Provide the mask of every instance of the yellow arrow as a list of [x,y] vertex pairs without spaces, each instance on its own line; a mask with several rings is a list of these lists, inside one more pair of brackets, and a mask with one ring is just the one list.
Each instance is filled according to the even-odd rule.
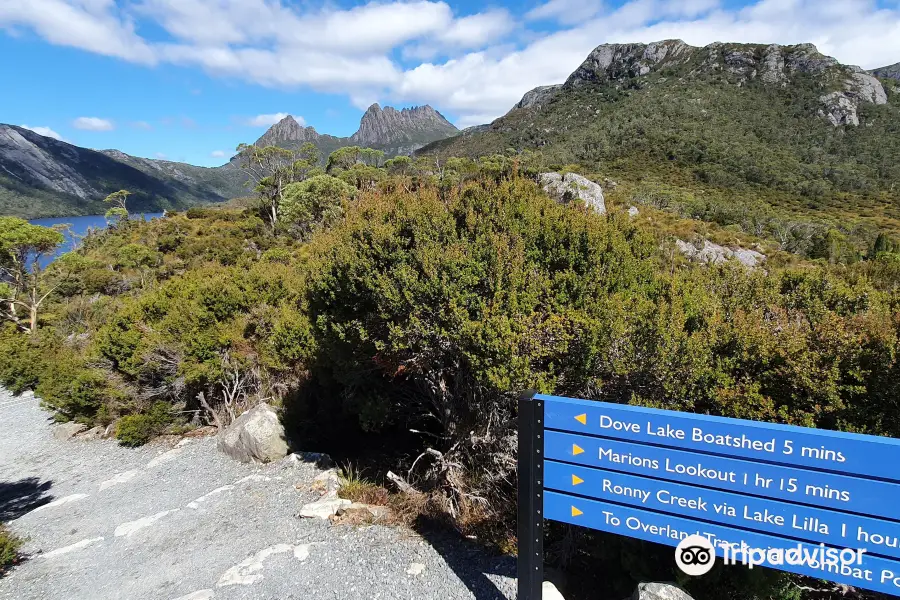
[[580,510],[573,506],[571,508],[571,515],[572,517],[576,517],[582,515],[583,515],[583,511]]
[[587,416],[586,414],[582,414],[574,417],[578,422],[584,425],[586,425],[587,420]]
[[573,444],[572,448],[572,452],[574,456],[576,456],[582,453],[584,453],[584,449],[577,445],[578,444]]
[[578,485],[584,482],[584,480],[576,475],[572,474],[572,484],[573,486]]

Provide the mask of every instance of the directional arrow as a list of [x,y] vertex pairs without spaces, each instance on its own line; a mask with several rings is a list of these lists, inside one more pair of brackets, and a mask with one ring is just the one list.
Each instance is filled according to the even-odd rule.
[[584,482],[584,480],[576,475],[572,474],[572,484],[573,486],[578,485]]
[[580,510],[573,506],[571,508],[571,515],[572,517],[576,517],[585,514]]
[[582,453],[584,453],[584,449],[577,445],[578,444],[573,444],[572,447],[572,452],[573,456],[576,456]]
[[581,414],[574,417],[577,421],[583,425],[586,425],[587,421],[587,417],[586,412],[585,414]]

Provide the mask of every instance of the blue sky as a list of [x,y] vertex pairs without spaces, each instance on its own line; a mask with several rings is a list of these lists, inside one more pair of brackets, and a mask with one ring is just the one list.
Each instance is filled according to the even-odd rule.
[[538,0],[481,2],[401,1],[320,3],[295,0],[0,0],[0,82],[0,122],[22,125],[91,149],[115,148],[134,155],[213,166],[225,163],[238,143],[255,141],[280,114],[289,113],[323,133],[348,136],[356,130],[362,111],[372,102],[399,107],[429,103],[460,127],[487,122],[504,113],[533,86],[562,82],[597,44],[680,38],[695,46],[720,41],[790,44],[809,41],[843,62],[869,68],[900,62],[900,0]]

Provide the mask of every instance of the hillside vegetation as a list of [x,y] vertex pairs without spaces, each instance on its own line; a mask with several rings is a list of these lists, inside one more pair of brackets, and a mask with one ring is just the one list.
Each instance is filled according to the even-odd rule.
[[[362,437],[404,444],[390,464],[430,497],[429,512],[443,515],[462,530],[509,550],[514,542],[515,399],[523,389],[618,402],[900,437],[900,257],[886,241],[879,253],[846,266],[773,259],[764,272],[729,263],[707,267],[688,262],[672,250],[671,223],[652,208],[639,220],[619,210],[601,216],[576,203],[560,205],[547,198],[535,182],[540,163],[502,156],[452,160],[440,165],[394,158],[381,167],[363,164],[344,150],[329,159],[327,174],[305,158],[260,180],[258,200],[243,209],[194,209],[147,223],[128,220],[84,240],[83,245],[22,285],[50,295],[37,313],[34,332],[10,319],[0,332],[0,382],[16,392],[32,387],[59,419],[114,426],[122,444],[141,444],[158,433],[222,421],[263,399],[281,405],[287,420],[311,448],[332,448]],[[604,583],[630,590],[633,578],[674,580],[656,548],[583,532],[576,558],[561,545],[550,546],[555,561],[588,560],[594,572],[621,574]],[[728,573],[685,583],[698,597],[796,598],[790,576],[757,571]],[[53,240],[25,228],[4,243],[4,256],[14,256],[25,238]],[[3,293],[16,298],[14,279]]]
[[[848,246],[863,251],[881,231],[900,234],[900,94],[894,83],[884,86],[886,104],[859,100],[867,94],[881,102],[870,81],[849,92],[840,92],[862,75],[815,52],[811,46],[785,47],[772,52],[773,47],[729,44],[694,49],[676,41],[653,45],[601,46],[563,86],[532,92],[515,108],[486,128],[426,146],[420,153],[441,156],[477,156],[506,151],[540,150],[550,162],[578,164],[601,181],[608,177],[621,185],[614,196],[622,202],[648,204],[779,241],[789,249],[817,257],[811,235],[831,229]],[[843,93],[852,109],[835,109],[827,95]],[[833,125],[829,118],[847,122]]]

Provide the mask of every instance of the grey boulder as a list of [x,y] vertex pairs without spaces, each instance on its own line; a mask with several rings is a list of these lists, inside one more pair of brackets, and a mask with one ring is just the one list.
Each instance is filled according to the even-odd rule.
[[53,429],[53,436],[57,439],[63,441],[70,439],[88,428],[83,424],[72,422],[67,422],[56,425]]
[[267,404],[262,403],[241,415],[219,435],[218,448],[231,457],[242,462],[257,462],[266,463],[282,459],[286,456],[289,450],[284,429],[274,409]]
[[637,586],[630,600],[694,600],[685,591],[674,585],[662,583],[642,583]]
[[554,172],[540,174],[540,182],[544,190],[550,197],[558,202],[565,204],[577,199],[582,201],[597,213],[602,215],[606,213],[605,200],[601,186],[580,175],[573,173],[568,173],[564,176]]
[[703,240],[703,245],[699,246],[677,239],[675,243],[679,251],[687,257],[692,260],[709,264],[719,264],[733,258],[749,268],[755,268],[764,262],[767,257],[759,252],[738,247],[733,249],[715,244],[707,240]]

